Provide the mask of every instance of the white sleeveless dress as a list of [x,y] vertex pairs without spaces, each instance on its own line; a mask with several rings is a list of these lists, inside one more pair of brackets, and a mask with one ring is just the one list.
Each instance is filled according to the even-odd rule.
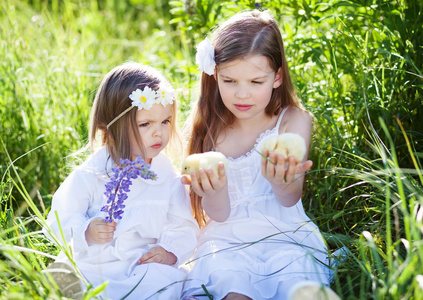
[[[214,300],[221,299],[230,292],[241,293],[255,300],[264,299],[285,299],[289,284],[304,280],[309,280],[329,285],[328,255],[326,244],[317,227],[304,212],[301,199],[293,207],[284,207],[278,203],[267,180],[261,174],[261,155],[252,150],[246,154],[236,159],[230,158],[227,170],[229,196],[231,204],[231,214],[227,221],[221,223],[210,220],[203,229],[191,264],[192,268],[184,287],[183,300],[188,296],[204,295],[203,284]],[[260,150],[260,144],[264,138],[273,135],[278,135],[278,130],[285,110],[280,114],[276,127],[261,134],[254,147]]]

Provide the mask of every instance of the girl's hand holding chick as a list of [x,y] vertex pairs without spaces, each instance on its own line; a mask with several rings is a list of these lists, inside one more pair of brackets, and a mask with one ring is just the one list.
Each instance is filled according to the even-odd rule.
[[221,152],[208,152],[189,155],[184,161],[182,165],[182,174],[186,174],[182,178],[182,183],[191,185],[194,191],[201,197],[213,195],[220,190],[226,185],[227,181],[225,170],[228,163],[227,159]]
[[262,165],[261,170],[262,174],[271,184],[275,184],[279,185],[285,183],[291,183],[294,181],[296,174],[302,174],[308,171],[311,167],[313,163],[309,160],[300,163],[296,163],[295,158],[296,157],[290,156],[286,159],[284,155],[275,153],[273,150],[270,154],[268,150],[263,150],[262,154],[270,160],[270,163],[266,158],[262,157]]
[[262,159],[262,166],[261,168],[262,174],[270,183],[279,185],[285,183],[292,183],[295,179],[295,174],[302,174],[311,169],[312,161],[308,160],[302,163],[302,161],[306,152],[306,147],[304,139],[300,135],[293,133],[284,133],[284,134],[269,137],[263,141],[260,149],[263,156]]
[[190,184],[193,191],[202,198],[201,203],[203,209],[207,211],[207,215],[213,220],[220,222],[224,222],[229,217],[230,209],[229,199],[227,189],[227,179],[225,170],[228,162],[226,157],[221,152],[206,152],[188,156],[184,161],[182,167],[182,173],[184,174],[181,179],[183,184]]

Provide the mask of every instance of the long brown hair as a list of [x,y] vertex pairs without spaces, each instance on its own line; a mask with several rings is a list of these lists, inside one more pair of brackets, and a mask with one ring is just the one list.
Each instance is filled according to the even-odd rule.
[[[280,68],[282,75],[282,83],[278,88],[274,89],[269,103],[265,110],[267,116],[278,115],[284,107],[291,106],[302,108],[296,95],[290,76],[284,49],[282,37],[277,23],[269,11],[262,11],[254,10],[240,13],[233,16],[216,28],[211,37],[211,42],[214,47],[216,67],[218,69],[220,64],[229,62],[252,55],[262,55],[266,57],[271,68],[277,73]],[[190,122],[187,127],[189,139],[187,149],[187,155],[214,150],[216,146],[216,140],[229,124],[233,124],[234,116],[224,105],[218,89],[218,84],[214,77],[203,73],[201,77],[199,98],[192,110]],[[191,201],[193,213],[200,226],[205,225],[205,214],[202,207],[200,197],[191,191]]]
[[[160,72],[153,68],[139,63],[129,62],[116,67],[106,74],[101,83],[96,93],[90,117],[90,129],[89,144],[92,151],[94,151],[97,145],[103,146],[107,146],[112,160],[118,165],[120,158],[126,158],[131,159],[129,138],[132,131],[139,146],[144,149],[143,143],[139,134],[135,118],[137,109],[138,108],[134,108],[119,118],[107,129],[107,125],[121,113],[127,109],[132,105],[129,96],[132,92],[138,88],[142,90],[147,86],[154,90],[158,90],[161,87],[171,87],[170,83],[166,80]],[[176,141],[180,138],[177,130],[176,121],[176,111],[177,113],[176,100],[172,105],[172,115],[174,120],[171,123],[171,141]]]

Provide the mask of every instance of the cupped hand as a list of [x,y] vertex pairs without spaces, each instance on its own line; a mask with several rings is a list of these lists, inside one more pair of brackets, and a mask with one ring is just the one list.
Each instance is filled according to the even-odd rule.
[[290,156],[287,158],[280,154],[279,155],[274,152],[269,152],[265,149],[262,154],[267,157],[270,161],[263,157],[262,158],[261,171],[263,176],[271,183],[275,184],[292,183],[295,179],[296,174],[303,174],[308,171],[309,171],[313,164],[311,160],[308,160],[304,162],[296,163],[294,157]]
[[155,247],[142,256],[138,261],[139,264],[156,263],[164,264],[169,265],[173,265],[177,262],[177,257],[172,253],[165,250],[164,248],[160,247]]
[[97,244],[103,244],[109,242],[113,240],[113,235],[117,224],[114,220],[112,223],[106,222],[105,223],[103,218],[94,218],[90,223],[85,233],[85,237],[88,245]]
[[191,176],[186,174],[183,174],[181,177],[181,183],[185,185],[191,185]]
[[199,172],[200,181],[197,176],[196,171],[191,172],[190,177],[190,183],[194,192],[198,194],[201,197],[207,196],[211,196],[223,189],[227,184],[227,180],[224,163],[220,162],[218,166],[218,176],[214,173],[212,169],[207,170],[201,169],[197,172]]

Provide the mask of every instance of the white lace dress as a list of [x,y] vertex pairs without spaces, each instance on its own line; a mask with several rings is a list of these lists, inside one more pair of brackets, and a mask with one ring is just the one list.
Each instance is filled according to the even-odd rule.
[[[183,297],[204,294],[202,284],[215,299],[221,299],[230,292],[242,293],[255,300],[262,299],[284,299],[291,284],[304,280],[311,280],[328,285],[327,250],[326,245],[317,227],[306,215],[300,198],[297,204],[291,207],[284,207],[278,203],[267,180],[261,174],[261,156],[253,150],[236,159],[230,158],[227,170],[229,195],[231,204],[231,214],[227,221],[222,223],[211,221],[203,228],[192,264],[192,269],[184,288]],[[276,135],[284,112],[282,112],[275,128],[262,133],[254,147],[259,149],[261,141],[267,136]]]

